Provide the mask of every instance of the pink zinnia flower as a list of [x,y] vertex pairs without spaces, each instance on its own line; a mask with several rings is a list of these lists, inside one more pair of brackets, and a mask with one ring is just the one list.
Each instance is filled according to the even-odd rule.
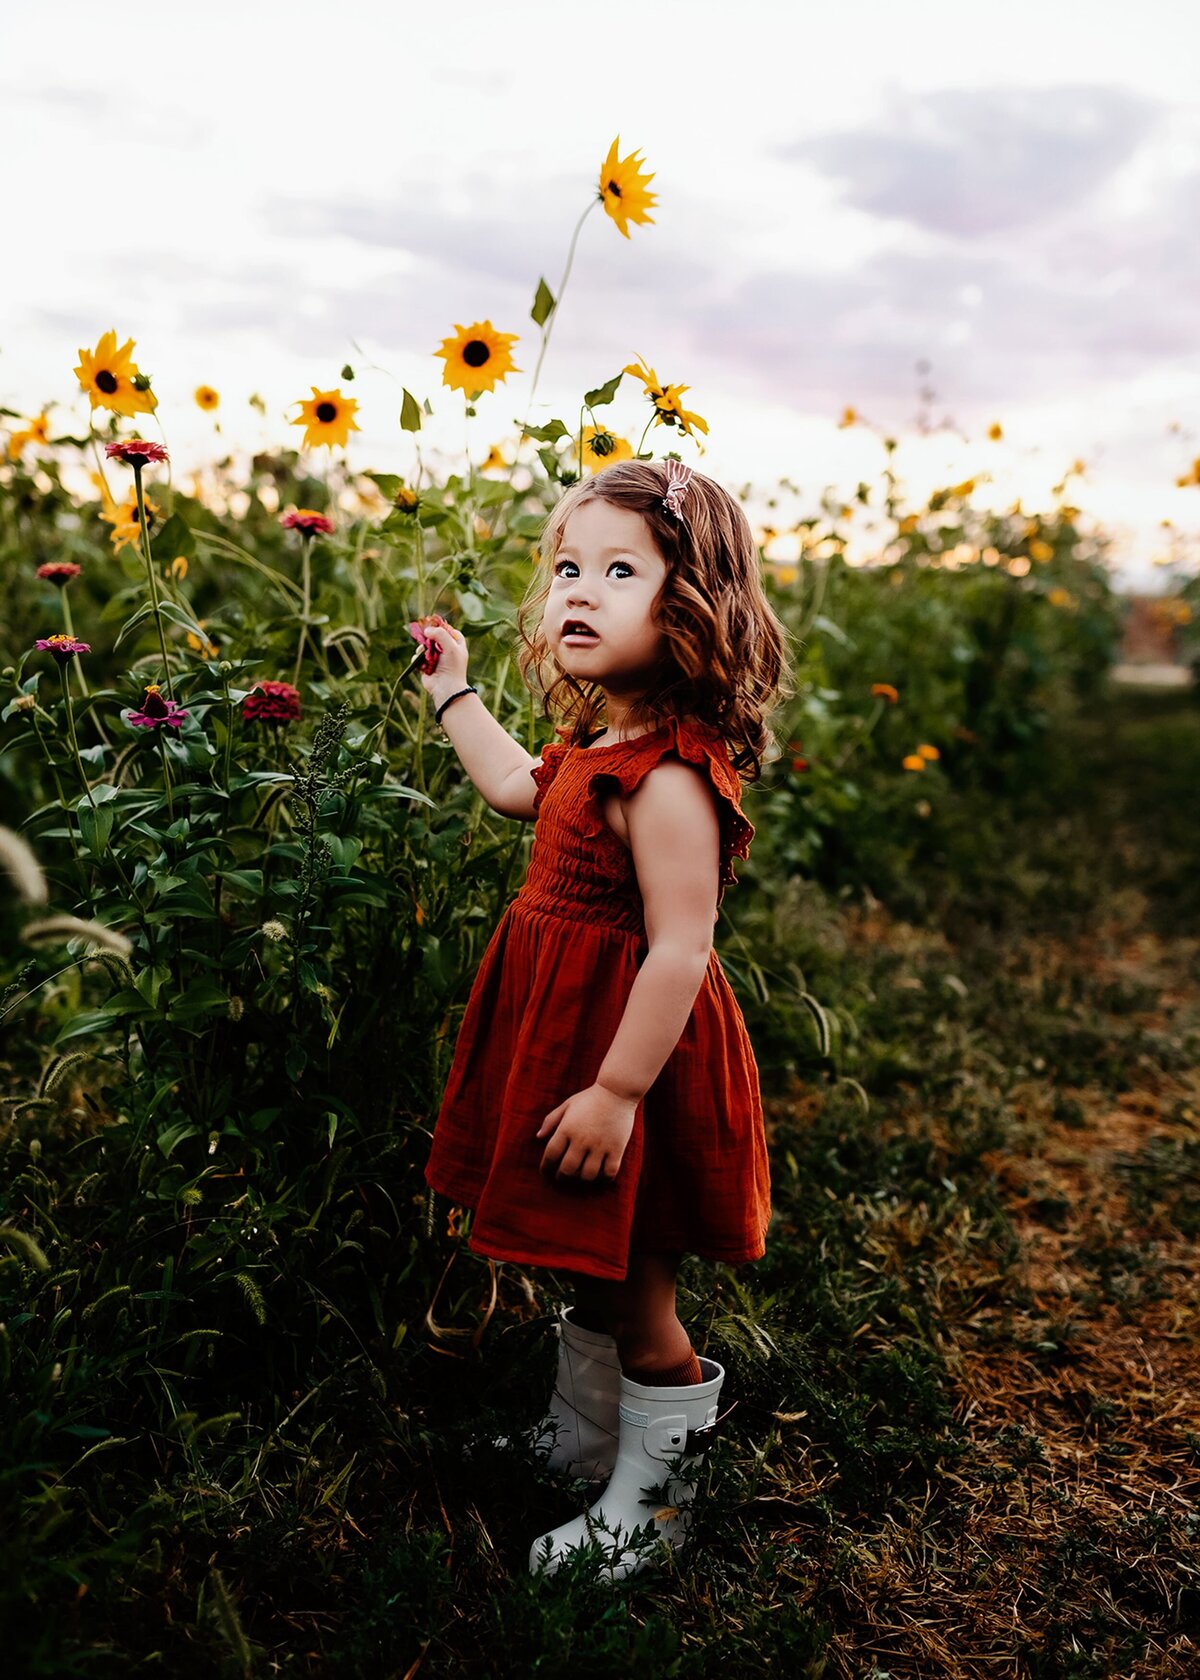
[[168,460],[168,453],[165,447],[155,442],[138,438],[107,443],[105,447],[106,455],[111,459],[117,459],[138,469],[147,462],[162,462]]
[[301,708],[299,690],[285,681],[263,680],[243,700],[243,713],[248,721],[283,725],[299,718]]
[[426,655],[425,663],[422,668],[423,674],[433,674],[437,668],[441,651],[440,646],[426,635],[426,626],[443,625],[446,621],[439,615],[433,614],[409,623],[408,628],[410,632],[420,644]]
[[141,710],[127,712],[127,721],[135,726],[155,729],[164,726],[180,729],[182,719],[190,714],[172,700],[162,698],[159,685],[152,684],[145,687],[145,699]]
[[60,561],[44,563],[37,568],[36,574],[39,578],[53,582],[57,585],[62,586],[80,574],[82,569],[80,565],[70,562]]
[[306,538],[317,534],[331,534],[335,528],[332,520],[318,511],[304,508],[299,508],[282,515],[280,522],[283,528],[299,530]]
[[65,664],[71,656],[91,651],[90,645],[66,634],[58,633],[46,638],[37,640],[36,645],[37,649],[51,652],[58,661]]

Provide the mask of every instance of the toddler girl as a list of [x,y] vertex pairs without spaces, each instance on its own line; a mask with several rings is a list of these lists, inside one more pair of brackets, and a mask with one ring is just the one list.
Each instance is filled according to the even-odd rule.
[[[558,1370],[549,1412],[534,1448],[552,1469],[609,1482],[589,1511],[533,1541],[530,1570],[553,1572],[572,1551],[599,1542],[611,1581],[649,1566],[686,1541],[694,1482],[715,1429],[724,1368],[696,1354],[676,1312],[676,1274],[684,1253],[738,1265],[763,1257],[771,1187],[757,1069],[741,1012],[713,948],[713,926],[735,855],[746,859],[754,830],[740,811],[741,779],[760,776],[767,709],[781,689],[785,633],[762,592],[757,552],[744,512],[721,486],[678,462],[616,462],[568,489],[546,521],[537,573],[519,617],[522,676],[533,676],[564,737],[533,758],[500,725],[467,679],[467,647],[460,632],[437,618],[424,631],[440,652],[423,683],[466,770],[493,810],[537,823],[527,877],[490,938],[467,1004],[424,1175],[432,1189],[473,1211],[468,1247],[494,1259],[550,1268],[575,1287],[575,1304],[558,1315]],[[532,641],[523,629],[530,611],[541,615]]]

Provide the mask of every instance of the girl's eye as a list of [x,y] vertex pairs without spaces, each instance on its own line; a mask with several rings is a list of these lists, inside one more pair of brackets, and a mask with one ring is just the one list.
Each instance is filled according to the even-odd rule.
[[[618,566],[632,575],[634,571],[633,567],[627,563],[618,560],[611,563],[609,570],[614,566]],[[568,560],[561,560],[555,564],[555,576],[560,575],[561,568],[565,566],[575,566],[575,562]]]

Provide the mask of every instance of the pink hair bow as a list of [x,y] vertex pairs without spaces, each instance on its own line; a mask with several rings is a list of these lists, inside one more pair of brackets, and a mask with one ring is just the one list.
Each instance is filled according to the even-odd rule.
[[682,521],[682,500],[692,477],[692,469],[684,463],[670,458],[665,463],[667,489],[663,498],[663,504],[676,518]]

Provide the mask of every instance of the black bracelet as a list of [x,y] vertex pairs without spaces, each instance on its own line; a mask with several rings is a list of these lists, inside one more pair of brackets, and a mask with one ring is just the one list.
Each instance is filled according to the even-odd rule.
[[478,693],[474,685],[469,685],[446,698],[435,712],[435,723],[440,724],[442,714],[453,701],[461,696],[471,692]]

